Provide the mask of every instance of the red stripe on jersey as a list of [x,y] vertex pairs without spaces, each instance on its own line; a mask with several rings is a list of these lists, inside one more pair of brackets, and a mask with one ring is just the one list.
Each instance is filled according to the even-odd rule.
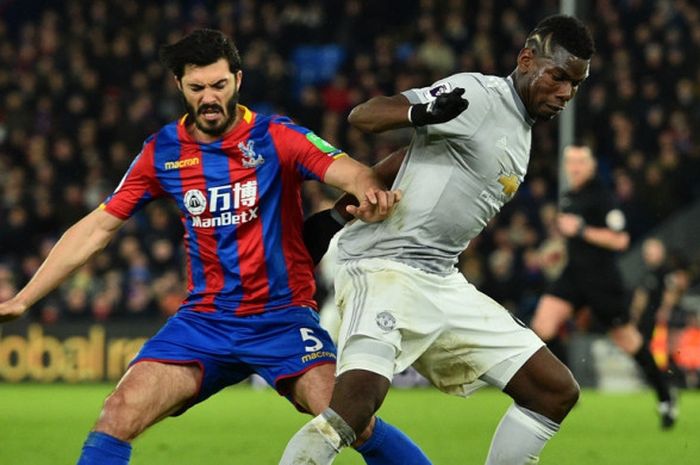
[[252,221],[239,225],[236,231],[238,244],[239,264],[243,294],[241,305],[236,309],[236,314],[243,314],[262,313],[269,298],[269,281],[266,267],[265,254],[263,243],[263,226],[262,221]]
[[275,122],[270,125],[269,131],[275,143],[280,158],[284,164],[291,165],[297,170],[301,168],[314,175],[318,180],[323,181],[326,173],[331,164],[335,161],[336,157],[324,152],[311,142],[308,137],[310,131],[305,134],[299,132],[299,128],[281,123]]
[[[300,185],[303,180],[292,164],[287,164],[286,168],[282,167],[281,174],[282,189],[281,196],[282,245],[285,261],[287,265],[288,286],[292,293],[292,305],[305,306],[317,309],[317,305],[313,298],[316,288],[313,262],[304,244],[302,234],[303,214]],[[284,152],[280,145],[287,143],[291,133],[298,134],[280,125],[271,124],[269,130],[274,144],[278,153]],[[333,160],[329,157],[330,163],[323,163],[317,174],[323,175]],[[302,135],[298,136],[305,139]]]
[[[197,292],[203,296],[201,300],[193,306],[193,310],[198,311],[212,312],[216,310],[214,303],[215,296],[224,288],[224,276],[217,249],[216,228],[199,228],[196,232],[196,242],[199,250],[199,256],[204,272],[205,290]],[[177,127],[180,144],[180,160],[192,158],[198,158],[200,163],[193,166],[194,170],[187,170],[188,176],[181,175],[182,195],[192,189],[197,189],[206,196],[207,189],[201,150],[199,145],[187,134],[187,130],[183,123]],[[212,217],[211,212],[207,209],[200,215],[203,219]],[[192,284],[192,274],[191,264],[188,259],[189,266],[188,275]],[[187,250],[189,258],[191,250]]]
[[[236,229],[236,236],[238,252],[240,280],[243,292],[241,303],[234,313],[238,315],[244,315],[262,313],[269,298],[269,282],[266,265],[263,237],[263,222],[259,220],[239,224]],[[243,183],[257,180],[256,172],[242,166],[240,161],[241,157],[240,151],[237,147],[237,142],[243,142],[241,137],[225,139],[222,144],[222,150],[228,155],[230,175],[232,185],[236,182]],[[258,190],[255,204],[260,205],[260,190]],[[254,126],[255,122],[254,118],[246,129]]]
[[154,158],[156,140],[155,136],[151,141],[145,144],[140,155],[126,174],[118,187],[103,207],[106,211],[122,220],[128,220],[134,212],[136,208],[143,205],[141,202],[149,193],[152,199],[161,196],[163,192],[156,180],[156,176]]

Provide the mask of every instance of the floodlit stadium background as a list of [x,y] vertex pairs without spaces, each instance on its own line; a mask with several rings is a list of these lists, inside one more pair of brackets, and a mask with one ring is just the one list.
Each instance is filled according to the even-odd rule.
[[[284,113],[369,165],[410,141],[410,129],[371,137],[349,127],[345,119],[351,107],[371,97],[426,85],[457,70],[503,75],[510,73],[526,34],[541,18],[559,11],[557,1],[244,1],[64,1],[0,0],[0,302],[9,298],[29,279],[61,232],[100,203],[113,190],[148,135],[183,112],[173,79],[157,60],[157,49],[196,27],[217,27],[233,37],[242,53],[244,76],[240,101],[256,111]],[[693,1],[582,1],[577,13],[594,31],[598,52],[592,60],[591,74],[576,98],[575,137],[593,147],[603,179],[610,185],[626,215],[633,245],[619,260],[630,290],[638,284],[642,269],[639,246],[646,237],[660,237],[669,248],[669,277],[681,296],[653,348],[660,364],[670,364],[677,385],[696,389],[700,364],[700,287],[700,143],[700,7]],[[168,202],[157,202],[129,222],[109,248],[33,309],[27,318],[0,329],[0,431],[6,430],[2,413],[13,393],[20,405],[24,390],[34,394],[34,385],[8,386],[13,382],[91,382],[117,379],[142,342],[177,308],[184,290],[180,223]],[[558,186],[558,122],[535,126],[529,174],[518,194],[463,255],[459,266],[471,282],[528,322],[540,293],[564,264],[563,243],[553,226]],[[596,322],[584,313],[565,328],[573,370],[583,385],[602,391],[632,392],[644,388],[632,364],[598,334]],[[336,194],[314,183],[304,189],[304,203],[308,213],[327,207]],[[319,301],[327,297],[328,269],[319,270]],[[699,426],[685,408],[678,429]],[[0,463],[14,463],[0,444]],[[85,418],[97,416],[99,404],[91,404]],[[629,408],[650,410],[647,398]],[[410,374],[399,378],[404,385],[415,383]],[[465,432],[474,427],[466,417],[462,422]],[[501,410],[483,412],[497,420]],[[656,426],[653,411],[644,419]],[[78,427],[81,438],[90,423]]]

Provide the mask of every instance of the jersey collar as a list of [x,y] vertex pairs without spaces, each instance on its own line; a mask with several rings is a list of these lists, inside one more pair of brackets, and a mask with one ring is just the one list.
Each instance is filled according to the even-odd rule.
[[505,78],[507,83],[511,91],[516,107],[525,121],[531,126],[537,121],[529,115],[523,102],[520,96],[516,91],[511,75]]

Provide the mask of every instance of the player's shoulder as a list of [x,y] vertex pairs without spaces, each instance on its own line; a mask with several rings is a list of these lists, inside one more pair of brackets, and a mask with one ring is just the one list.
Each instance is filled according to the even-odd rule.
[[430,92],[435,96],[440,94],[449,92],[458,87],[463,88],[467,91],[487,90],[485,75],[475,72],[461,72],[446,77],[436,82],[432,87]]
[[468,89],[480,90],[486,93],[497,91],[498,92],[509,92],[509,88],[505,77],[491,75],[487,75],[477,72],[462,72],[447,77],[443,81],[451,84],[455,87],[461,87]]
[[179,157],[179,150],[177,150],[181,143],[178,127],[184,123],[184,116],[183,118],[167,123],[155,132],[146,137],[142,145],[141,154],[146,153],[161,156],[165,153],[172,157]]
[[281,115],[270,115],[269,127],[275,132],[283,135],[288,139],[291,135],[293,140],[300,140],[307,139],[316,146],[316,141],[323,141],[312,130],[297,123],[289,117]]
[[[491,79],[495,76],[490,76],[475,72],[462,72],[448,77],[444,82],[447,87],[446,89],[442,89],[437,93],[449,92],[455,88],[461,88],[465,89],[464,96],[470,103],[469,108],[470,114],[479,113],[487,114],[493,107],[493,103],[498,97],[497,92],[494,92],[494,84]],[[434,90],[435,89],[431,89],[431,94]]]
[[163,126],[157,131],[148,136],[144,141],[144,146],[156,142],[160,145],[169,142],[177,142],[179,138],[178,131],[178,126],[184,125],[186,116],[186,115],[179,119],[168,123]]
[[275,114],[270,115],[262,115],[266,122],[269,123],[270,127],[277,128],[284,130],[290,130],[304,134],[305,134],[311,131],[303,126],[297,124],[293,119],[287,116],[283,115]]

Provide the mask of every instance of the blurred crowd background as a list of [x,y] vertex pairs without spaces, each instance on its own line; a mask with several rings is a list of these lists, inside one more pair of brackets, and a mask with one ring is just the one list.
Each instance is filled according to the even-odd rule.
[[[139,2],[135,0],[58,1],[0,0],[0,302],[12,296],[33,274],[63,231],[96,206],[113,190],[148,135],[184,112],[173,78],[158,61],[158,46],[173,42],[196,27],[214,27],[233,37],[242,54],[244,75],[240,102],[259,112],[286,114],[367,164],[373,164],[410,141],[410,129],[370,137],[348,126],[345,118],[352,107],[371,97],[423,86],[457,71],[509,75],[528,31],[543,17],[558,12],[558,1],[495,0],[271,1],[255,0]],[[599,160],[600,176],[609,184],[626,216],[633,242],[639,243],[659,225],[700,198],[700,147],[697,129],[700,125],[700,6],[692,0],[591,0],[578,14],[594,31],[597,49],[589,77],[576,97],[577,139],[590,145]],[[29,317],[50,324],[61,321],[110,321],[125,318],[163,318],[176,311],[184,293],[180,220],[172,204],[156,202],[129,222],[114,243],[32,311]],[[557,211],[558,147],[556,122],[535,125],[529,175],[515,198],[463,255],[459,265],[470,281],[524,319],[528,320],[545,285],[562,269],[566,249],[552,222]],[[699,259],[667,243],[666,278],[683,290],[696,281]],[[316,184],[308,184],[303,195],[308,213],[326,207],[336,194]],[[693,320],[677,307],[679,327]]]

